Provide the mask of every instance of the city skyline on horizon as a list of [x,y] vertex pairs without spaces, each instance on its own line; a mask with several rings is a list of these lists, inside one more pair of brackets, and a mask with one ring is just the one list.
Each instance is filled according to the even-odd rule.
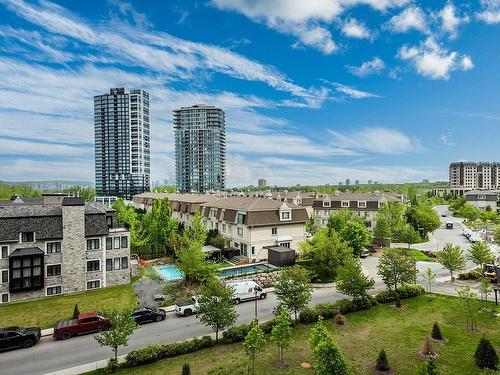
[[498,159],[496,140],[500,134],[498,104],[500,74],[496,69],[500,56],[496,42],[500,29],[500,5],[493,2],[443,1],[438,2],[391,0],[381,3],[360,0],[347,3],[335,0],[318,3],[282,2],[209,0],[202,2],[106,2],[89,1],[84,4],[63,2],[1,0],[0,5],[0,72],[4,78],[0,85],[0,159],[0,179],[10,181],[35,180],[94,180],[93,97],[113,87],[142,88],[151,94],[151,181],[176,180],[172,110],[201,103],[222,108],[226,114],[227,140],[227,187],[255,185],[260,177],[278,186],[333,184],[346,179],[384,183],[447,180],[448,163],[461,160],[494,161]]

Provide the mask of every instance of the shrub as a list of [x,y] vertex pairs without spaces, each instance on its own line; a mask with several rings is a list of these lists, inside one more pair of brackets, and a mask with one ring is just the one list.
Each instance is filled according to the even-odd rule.
[[299,321],[302,323],[312,323],[318,321],[319,315],[316,309],[312,308],[305,308],[300,312],[299,317]]
[[131,367],[138,366],[154,362],[160,359],[164,358],[162,354],[163,354],[163,345],[157,344],[152,344],[140,349],[134,350],[128,353],[126,357],[126,362],[127,366]]
[[335,323],[339,325],[345,325],[346,323],[346,319],[345,315],[339,313],[335,316],[334,321]]
[[271,320],[261,323],[260,326],[265,335],[271,333],[272,330],[276,323],[275,319],[271,319]]
[[106,369],[106,373],[112,374],[115,373],[119,366],[118,364],[118,360],[114,358],[110,358],[107,363]]
[[390,369],[387,356],[385,351],[383,348],[379,353],[376,363],[376,367],[375,365],[376,370],[381,371],[389,371]]
[[483,369],[497,370],[498,366],[499,360],[498,356],[490,341],[483,337],[480,341],[474,355],[475,361],[477,366]]
[[398,299],[398,294],[396,291],[392,290],[384,290],[376,295],[376,301],[382,304],[392,303],[396,302]]
[[334,317],[338,314],[339,310],[338,306],[334,303],[320,303],[315,306],[316,313],[321,316],[325,319],[329,319]]
[[480,269],[477,268],[470,271],[468,272],[460,273],[459,272],[458,279],[465,280],[478,280],[482,278],[483,276],[483,274]]
[[436,321],[433,325],[431,336],[434,339],[438,340],[442,340],[443,338],[440,328],[437,322]]
[[181,375],[191,375],[190,367],[189,364],[184,364],[183,366]]
[[249,324],[243,324],[239,326],[235,326],[231,327],[223,333],[223,335],[222,342],[227,343],[229,343],[240,342],[244,340],[251,328]]
[[397,290],[397,292],[402,300],[403,299],[404,299],[416,297],[421,295],[425,293],[425,289],[420,285],[416,285],[406,284],[408,285],[404,285]]

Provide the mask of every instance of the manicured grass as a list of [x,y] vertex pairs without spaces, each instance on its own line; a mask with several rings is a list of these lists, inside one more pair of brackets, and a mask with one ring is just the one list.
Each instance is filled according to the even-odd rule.
[[[468,332],[465,328],[465,317],[462,312],[457,298],[444,296],[435,296],[432,300],[425,296],[404,301],[404,310],[398,310],[388,305],[380,305],[369,310],[347,315],[348,328],[335,328],[330,319],[326,323],[347,359],[352,369],[352,373],[361,375],[370,374],[370,367],[374,362],[380,349],[384,348],[387,353],[390,365],[394,368],[396,374],[414,374],[416,370],[423,362],[417,358],[417,353],[421,348],[426,336],[431,332],[433,321],[439,322],[443,335],[450,340],[447,344],[434,343],[434,348],[439,354],[437,361],[441,374],[454,375],[470,375],[483,373],[474,366],[473,354],[480,338],[485,334],[496,348],[500,348],[500,318],[489,312],[480,312],[478,319],[479,333]],[[170,359],[164,360],[143,367],[120,369],[119,374],[148,374],[180,375],[183,363],[189,363],[193,374],[200,375],[247,375],[247,360],[241,349],[241,344],[222,345]],[[312,362],[311,353],[307,339],[312,325],[299,325],[295,330],[295,344],[285,352],[285,358],[289,363],[288,369],[277,369],[274,365],[277,349],[273,344],[268,343],[266,352],[258,356],[256,374],[314,374],[313,370],[300,368],[301,362]]]
[[0,327],[16,325],[23,326],[38,326],[42,328],[51,328],[57,321],[70,318],[72,317],[75,304],[78,304],[79,310],[82,313],[102,310],[105,306],[126,307],[134,307],[136,304],[136,297],[131,284],[100,289],[67,296],[61,296],[49,297],[42,299],[5,305],[0,305]]
[[430,257],[422,252],[422,251],[417,249],[399,248],[402,250],[408,255],[409,255],[416,259],[415,260],[420,261],[437,262],[436,258]]

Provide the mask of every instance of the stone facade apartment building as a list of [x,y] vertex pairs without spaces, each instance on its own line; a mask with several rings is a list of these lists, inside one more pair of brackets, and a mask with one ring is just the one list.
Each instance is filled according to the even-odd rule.
[[379,209],[389,201],[397,201],[402,203],[406,203],[406,197],[403,195],[385,192],[383,193],[377,191],[372,193],[345,193],[337,192],[331,195],[325,194],[320,198],[315,199],[313,203],[313,214],[321,226],[326,225],[329,216],[333,213],[345,209],[356,212],[359,216],[364,217],[367,227],[373,230],[376,224],[376,216]]
[[71,293],[129,283],[130,279],[130,235],[128,230],[118,227],[114,210],[95,204],[86,204],[81,198],[71,197],[46,197],[23,199],[14,197],[7,201],[0,201],[0,303],[6,303]]
[[229,248],[239,249],[241,255],[247,257],[250,262],[268,260],[267,246],[280,246],[297,249],[299,243],[305,240],[305,225],[308,219],[307,209],[290,202],[258,197],[230,196],[222,197],[217,195],[205,194],[201,195],[187,194],[146,193],[133,196],[133,201],[136,207],[146,210],[150,209],[155,199],[160,199],[166,197],[170,200],[173,211],[173,217],[189,227],[196,212],[200,212],[204,218],[205,224],[208,230],[216,229],[226,240]]

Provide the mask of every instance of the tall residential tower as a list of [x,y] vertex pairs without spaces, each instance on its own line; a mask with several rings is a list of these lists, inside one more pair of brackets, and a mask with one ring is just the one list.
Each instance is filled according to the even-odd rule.
[[214,190],[222,190],[225,186],[225,115],[222,109],[213,106],[199,105],[194,105],[190,107],[182,107],[174,112],[175,153],[176,157],[176,181],[177,189],[181,192],[195,192],[199,193]]
[[135,89],[126,94],[125,88],[111,88],[109,94],[94,96],[95,150],[95,173],[96,195],[102,197],[116,196],[130,200],[133,195],[149,191],[150,187],[150,133],[149,110],[149,93],[141,89]]

